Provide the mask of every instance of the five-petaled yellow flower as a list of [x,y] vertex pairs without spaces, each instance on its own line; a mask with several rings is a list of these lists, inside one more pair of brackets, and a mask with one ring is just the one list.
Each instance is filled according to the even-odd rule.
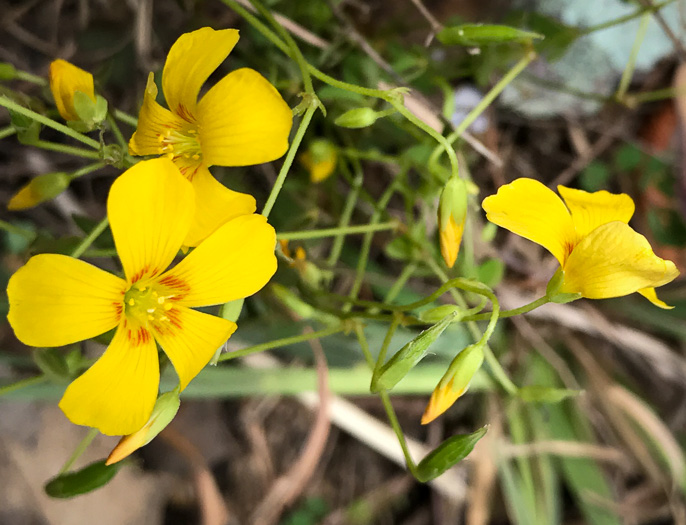
[[173,161],[194,186],[198,213],[184,243],[189,246],[195,246],[224,222],[240,215],[253,213],[256,209],[255,200],[252,196],[231,191],[215,180],[207,169],[213,165],[228,166],[245,166],[267,162],[281,157],[288,149],[288,138],[292,123],[292,112],[275,88],[262,76],[252,69],[244,68],[231,72],[212,87],[198,100],[199,91],[209,76],[227,57],[239,39],[238,31],[234,29],[217,30],[207,27],[182,35],[170,49],[162,74],[162,88],[169,110],[156,103],[157,89],[151,72],[149,77],[137,129],[129,142],[129,152],[134,155],[165,155]]
[[57,254],[35,255],[11,277],[8,287],[10,308],[8,318],[18,338],[27,345],[39,347],[68,345],[117,328],[109,347],[93,366],[69,385],[59,405],[73,423],[94,427],[108,435],[132,434],[148,421],[157,397],[159,381],[157,342],[173,364],[183,389],[199,372],[236,328],[235,323],[191,309],[224,303],[252,295],[264,286],[276,270],[274,229],[260,215],[245,215],[225,223],[179,263],[168,269],[185,239],[196,210],[192,187],[170,160],[163,158],[139,163],[119,177],[112,185],[107,204],[109,220],[125,278],[118,277],[80,260]]
[[563,277],[559,293],[578,293],[587,298],[598,299],[624,296],[637,291],[658,307],[670,308],[656,297],[655,288],[674,280],[679,274],[673,262],[662,259],[655,255],[647,239],[627,225],[635,209],[632,199],[627,194],[612,194],[606,191],[591,193],[558,185],[558,190],[565,203],[543,184],[533,179],[521,178],[500,188],[496,195],[485,198],[482,205],[487,214],[488,220],[542,246],[552,253],[560,263]]

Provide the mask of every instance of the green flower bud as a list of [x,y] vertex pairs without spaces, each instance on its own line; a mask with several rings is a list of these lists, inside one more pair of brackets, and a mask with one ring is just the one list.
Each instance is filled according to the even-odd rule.
[[447,266],[453,268],[458,255],[464,229],[467,209],[467,185],[463,179],[455,177],[451,177],[444,187],[439,201],[438,216],[440,245],[441,253]]
[[71,178],[68,174],[59,172],[40,175],[31,180],[28,184],[21,188],[10,200],[7,206],[8,210],[21,210],[33,207],[41,203],[52,199],[64,191],[70,184]]

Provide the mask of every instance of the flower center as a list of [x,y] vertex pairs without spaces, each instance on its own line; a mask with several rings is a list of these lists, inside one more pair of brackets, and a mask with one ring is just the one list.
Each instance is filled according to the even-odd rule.
[[130,287],[125,293],[124,298],[124,311],[127,318],[146,328],[170,321],[168,314],[173,307],[173,303],[174,295],[169,295],[167,290],[155,284],[137,282]]
[[193,161],[200,162],[202,158],[202,152],[200,142],[200,138],[197,129],[190,128],[176,129],[169,129],[158,137],[160,144],[159,150],[161,154],[165,155],[171,160],[183,160],[187,163]]

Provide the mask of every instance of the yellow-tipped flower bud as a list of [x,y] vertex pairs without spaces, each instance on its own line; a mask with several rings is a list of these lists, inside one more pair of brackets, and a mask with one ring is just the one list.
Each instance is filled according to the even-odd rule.
[[463,179],[451,177],[442,191],[439,203],[438,216],[440,245],[441,253],[446,264],[451,269],[454,265],[458,255],[463,233],[467,209],[467,186]]
[[63,118],[68,121],[79,121],[83,120],[75,108],[74,99],[75,95],[79,92],[87,96],[94,106],[96,103],[96,98],[94,90],[94,82],[91,74],[64,60],[59,59],[52,62],[50,66],[50,86],[58,111]]
[[146,445],[171,423],[179,409],[180,404],[179,393],[179,388],[162,394],[157,400],[152,413],[148,421],[141,429],[134,433],[123,437],[109,455],[106,461],[106,465],[110,465],[118,462],[127,457],[136,450]]
[[310,173],[311,182],[316,183],[323,181],[333,173],[336,167],[337,161],[337,154],[335,146],[327,140],[319,139],[312,142],[309,146],[308,150],[300,156],[300,161]]
[[37,176],[19,190],[10,200],[7,206],[8,210],[21,210],[33,207],[41,203],[52,199],[65,190],[69,185],[71,178],[67,173],[56,172],[58,173],[50,173]]
[[468,388],[473,377],[482,365],[484,358],[483,345],[475,344],[469,346],[460,352],[453,361],[433,392],[421,420],[421,424],[427,424],[435,419],[453,405],[457,399],[463,395]]

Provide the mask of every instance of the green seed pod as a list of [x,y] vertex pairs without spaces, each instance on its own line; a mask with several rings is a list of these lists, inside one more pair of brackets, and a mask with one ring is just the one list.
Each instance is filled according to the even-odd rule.
[[384,390],[390,390],[425,356],[430,347],[457,316],[458,312],[454,311],[448,315],[435,325],[422,332],[399,351],[373,375],[370,390],[375,393]]
[[45,493],[54,498],[69,498],[90,492],[99,488],[105,485],[113,478],[120,468],[122,464],[109,466],[102,460],[91,464],[80,470],[59,475],[49,481],[44,487]]
[[426,482],[436,478],[465,458],[471,452],[478,441],[486,434],[488,427],[486,426],[470,434],[453,436],[445,441],[430,453],[417,465],[416,473],[418,481]]

